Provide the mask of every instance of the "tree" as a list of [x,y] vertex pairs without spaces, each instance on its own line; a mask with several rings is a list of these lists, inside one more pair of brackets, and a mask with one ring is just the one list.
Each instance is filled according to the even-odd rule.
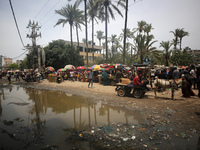
[[179,66],[177,65],[187,66],[194,63],[194,59],[195,60],[193,56],[188,53],[186,49],[182,50],[184,51],[179,50],[175,50],[172,52],[172,56],[170,58],[170,62],[173,64]]
[[123,40],[125,36],[128,42],[130,40],[128,39],[133,39],[134,37],[133,32],[131,32],[131,31],[128,27],[126,30],[126,35],[124,34],[125,32],[124,28],[123,30],[122,28],[122,33],[121,33],[119,38],[121,39],[119,40]]
[[180,50],[182,50],[181,46],[182,42],[182,38],[186,36],[189,36],[189,33],[185,31],[184,30],[183,28],[179,30],[178,35],[178,36],[180,40]]
[[[86,39],[85,37],[86,41],[86,55],[87,59],[86,57],[87,61],[87,64],[86,64],[88,67],[88,37],[87,24],[87,0],[76,0],[76,3],[75,3],[78,7],[80,4],[80,3],[84,1],[84,7],[85,11],[84,9],[85,13],[85,33]],[[70,1],[72,0],[67,0]]]
[[159,58],[158,51],[157,52],[156,47],[151,46],[156,42],[158,41],[151,41],[153,40],[153,36],[141,35],[137,35],[135,39],[135,44],[134,48],[137,52],[136,56],[137,54],[140,58],[140,63],[143,64],[143,61],[146,56],[147,59],[150,54],[151,54],[158,58]]
[[72,28],[77,17],[77,15],[80,15],[81,13],[81,12],[78,8],[77,10],[77,6],[75,3],[73,6],[69,4],[67,5],[65,6],[67,7],[61,7],[63,8],[59,10],[55,10],[55,13],[60,15],[64,17],[64,19],[59,19],[55,25],[54,27],[58,25],[63,24],[63,28],[65,24],[68,23],[69,23],[70,27],[70,31],[71,43],[71,51],[72,65],[73,63],[73,43],[72,32]]
[[148,37],[150,32],[152,32],[150,31],[154,29],[152,26],[152,24],[147,24],[144,26],[144,30],[143,28],[144,32],[147,34]]
[[176,47],[178,43],[178,33],[180,29],[175,29],[175,31],[170,31],[172,34],[173,32],[173,34],[175,38],[174,40],[173,38],[174,48],[175,49],[177,49],[177,47]]
[[27,65],[27,57],[25,57],[24,60],[23,59],[21,63],[20,64],[20,68],[19,66],[20,70],[23,70],[28,68]]
[[96,31],[96,36],[99,41],[99,45],[101,46],[101,41],[104,37],[103,34],[104,32],[100,30],[98,31]]
[[141,32],[145,30],[145,26],[148,24],[146,22],[142,20],[143,21],[138,21],[138,27],[133,29],[133,31],[134,33],[138,31],[140,35],[141,34],[143,33]]
[[84,38],[82,38],[82,42],[85,43],[86,43],[86,39]]
[[11,64],[8,66],[8,69],[10,69],[14,70],[19,69],[19,66],[15,63]]
[[140,57],[140,63],[143,64],[143,60],[146,59],[150,60],[149,59],[150,54],[155,57],[159,59],[160,56],[158,50],[156,50],[156,47],[153,47],[153,44],[158,41],[153,41],[154,37],[153,35],[149,35],[149,32],[152,30],[145,30],[147,27],[151,29],[152,29],[152,28],[151,24],[147,24],[146,22],[142,20],[143,21],[138,22],[138,27],[134,29],[134,33],[139,32],[135,38],[135,42],[134,49],[138,53],[135,55]]
[[[49,43],[49,45],[44,48],[46,55],[46,61],[47,59],[45,66],[51,66],[55,68],[56,69],[63,68],[68,64],[72,64],[72,59],[70,54],[71,48],[71,46],[66,44],[64,40],[57,40]],[[75,60],[73,65],[76,66],[80,66],[84,65],[84,61],[83,60],[79,54],[79,52],[77,49],[76,51],[74,47],[73,46],[74,54],[73,53]]]
[[[101,12],[105,12],[105,17],[102,16],[101,18],[103,18],[102,21],[105,21],[105,38],[106,42],[105,40],[106,46],[106,61],[108,61],[108,45],[107,47],[108,41],[108,36],[107,27],[107,23],[109,20],[110,15],[112,19],[115,19],[114,12],[113,14],[113,9],[116,10],[119,15],[123,17],[122,13],[121,12],[117,6],[115,5],[114,4],[115,1],[111,0],[96,0],[96,5],[97,5],[99,9],[99,13],[100,17],[103,13]],[[124,2],[118,2],[117,5],[124,7],[125,7],[123,3]]]
[[164,42],[163,40],[160,44],[160,47],[164,48],[165,59],[166,61],[166,66],[169,66],[169,62],[170,52],[171,54],[170,48],[172,45],[173,44],[168,41]]
[[112,52],[112,56],[114,56],[114,47],[113,47],[115,42],[118,40],[117,37],[117,35],[116,34],[112,34],[110,38],[109,39],[109,40],[112,44],[111,50]]
[[82,30],[81,29],[81,25],[84,25],[83,17],[84,19],[83,11],[78,10],[76,11],[77,13],[75,16],[74,23],[76,27],[77,41],[78,45],[77,46],[79,50],[79,38],[78,29]]
[[94,0],[89,0],[88,3],[87,8],[88,6],[88,10],[89,22],[91,19],[92,23],[92,50],[93,56],[92,54],[93,58],[93,64],[94,62],[94,43],[93,45],[94,41],[94,19],[98,24],[97,17],[98,19],[97,13],[98,9],[97,8],[97,4],[96,6]]

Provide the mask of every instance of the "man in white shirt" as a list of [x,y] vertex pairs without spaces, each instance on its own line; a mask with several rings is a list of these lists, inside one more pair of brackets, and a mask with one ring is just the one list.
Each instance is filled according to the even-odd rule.
[[190,73],[190,77],[191,76],[194,88],[195,89],[197,83],[196,79],[197,81],[197,74],[196,76],[195,66],[192,66]]

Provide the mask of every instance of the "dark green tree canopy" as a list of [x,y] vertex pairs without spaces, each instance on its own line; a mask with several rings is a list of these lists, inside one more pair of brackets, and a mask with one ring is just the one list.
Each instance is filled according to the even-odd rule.
[[8,66],[8,69],[13,69],[11,70],[19,69],[19,66],[15,63],[11,64]]
[[[50,43],[49,44],[49,45],[44,48],[46,55],[46,66],[51,66],[55,68],[56,69],[63,68],[66,66],[64,65],[72,64],[72,57],[71,59],[70,54],[71,46],[66,44],[64,40],[57,40]],[[84,65],[84,62],[80,55],[79,56],[79,51],[74,48],[73,47],[74,54],[73,52],[74,57],[73,64],[75,66],[79,66]]]
[[170,61],[171,63],[178,66],[178,65],[187,66],[194,63],[194,59],[192,55],[188,54],[187,50],[184,49],[183,51],[179,50],[174,50],[172,53],[172,57],[171,55]]

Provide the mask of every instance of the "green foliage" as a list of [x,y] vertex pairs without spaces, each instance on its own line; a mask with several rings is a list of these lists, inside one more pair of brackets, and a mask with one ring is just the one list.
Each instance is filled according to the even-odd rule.
[[170,43],[170,41],[162,41],[160,44],[160,48],[161,46],[164,50],[163,51],[165,61],[166,59],[165,65],[168,66],[169,66],[169,60],[171,52],[170,47],[171,47],[173,43]]
[[[71,56],[71,52],[70,54],[71,48],[71,46],[70,45],[66,45],[64,40],[57,40],[50,43],[49,44],[49,45],[44,48],[46,55],[46,66],[51,66],[57,69],[65,67],[65,65],[71,64],[73,65],[76,66],[80,66],[84,65],[84,61],[83,60],[79,54],[79,51],[77,50],[73,47],[73,59]],[[72,64],[72,60],[74,59],[74,63]]]
[[19,66],[15,63],[14,63],[10,65],[9,64],[8,69],[14,70],[19,69]]
[[32,69],[33,67],[33,54],[31,53],[27,55],[27,67],[28,69]]
[[28,68],[27,63],[28,62],[27,57],[20,63],[20,67],[19,67],[22,72],[23,70]]
[[182,50],[174,50],[172,53],[172,55],[170,59],[170,62],[174,65],[178,65],[187,66],[193,63],[194,63],[194,59],[192,55],[188,54],[186,50],[180,51]]

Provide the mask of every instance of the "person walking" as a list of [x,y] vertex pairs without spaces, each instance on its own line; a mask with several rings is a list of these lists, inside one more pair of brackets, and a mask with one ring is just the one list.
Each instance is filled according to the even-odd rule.
[[103,86],[106,86],[107,84],[107,74],[105,70],[104,70],[102,74],[103,84]]
[[11,83],[11,75],[8,71],[7,75],[6,75],[10,85]]
[[16,82],[17,80],[20,81],[19,76],[19,72],[17,72],[16,75]]
[[[195,66],[192,65],[191,67],[190,76],[191,76],[194,89],[196,88],[197,80],[197,75],[195,70]],[[191,84],[191,86],[192,86],[192,85]]]
[[88,78],[89,80],[88,89],[91,83],[91,88],[93,88],[93,73],[91,69],[89,73],[88,74]]

